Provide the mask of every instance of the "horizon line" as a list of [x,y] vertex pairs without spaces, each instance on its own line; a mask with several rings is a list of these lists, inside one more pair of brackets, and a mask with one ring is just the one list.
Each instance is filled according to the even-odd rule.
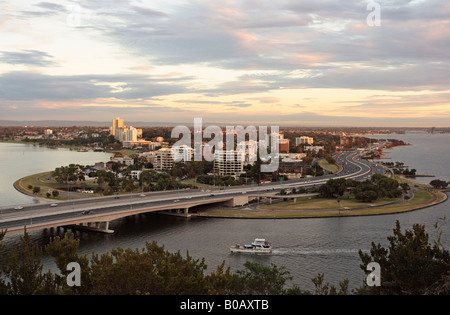
[[[73,126],[86,127],[94,127],[88,123],[94,123],[99,125],[95,127],[108,127],[110,123],[105,121],[96,121],[94,120],[90,121],[55,119],[25,120],[4,119],[0,121],[0,127],[22,127],[26,126],[30,123],[50,123],[54,122],[65,123],[65,124],[74,122]],[[363,126],[336,125],[334,126],[326,125],[295,125],[287,123],[279,123],[278,125],[288,129],[288,127],[295,128],[342,128],[375,129],[429,129],[433,128],[446,129],[450,129],[450,127],[438,126],[434,125],[426,126]],[[171,122],[138,121],[129,121],[129,125],[138,123],[143,124],[154,124],[160,127],[168,127],[164,125],[180,125],[183,123]],[[246,124],[227,122],[208,122],[204,121],[203,124],[230,125],[256,125],[253,123],[244,123]],[[66,127],[68,126],[56,125],[43,125],[34,127]],[[20,125],[2,125],[6,123],[16,123],[20,123]],[[186,123],[183,125],[192,125],[195,123]],[[263,123],[262,123],[262,125],[268,125]]]

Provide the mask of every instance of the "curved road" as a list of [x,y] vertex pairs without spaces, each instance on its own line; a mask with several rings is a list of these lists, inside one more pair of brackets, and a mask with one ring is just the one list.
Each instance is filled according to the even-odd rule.
[[[159,192],[153,192],[142,194],[134,194],[117,196],[97,197],[66,201],[51,205],[47,203],[29,205],[0,209],[0,230],[6,229],[14,231],[16,229],[23,231],[23,227],[31,228],[32,226],[49,225],[58,226],[70,220],[85,220],[92,216],[99,216],[112,215],[126,211],[131,212],[140,209],[148,209],[162,207],[183,208],[183,204],[220,202],[225,199],[252,193],[276,192],[286,188],[301,187],[309,188],[322,184],[332,178],[346,178],[360,181],[368,179],[374,173],[385,174],[386,168],[372,163],[359,157],[359,151],[348,153],[340,153],[335,155],[335,161],[344,168],[337,174],[330,174],[315,178],[299,179],[282,182],[250,186],[238,186],[212,190],[183,190]],[[90,211],[89,215],[83,215],[81,211]]]

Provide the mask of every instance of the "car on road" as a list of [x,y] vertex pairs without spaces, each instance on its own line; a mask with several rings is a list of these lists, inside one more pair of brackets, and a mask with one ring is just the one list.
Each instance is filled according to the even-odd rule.
[[24,209],[23,208],[23,206],[18,206],[13,209],[18,210]]
[[120,196],[115,196],[114,199],[120,199]]
[[175,202],[175,203],[180,201],[181,200],[177,199],[173,201]]
[[91,211],[89,210],[84,210],[86,211],[82,211],[81,214],[83,215],[87,215],[91,213]]
[[49,206],[54,207],[55,207],[59,204],[53,203]]

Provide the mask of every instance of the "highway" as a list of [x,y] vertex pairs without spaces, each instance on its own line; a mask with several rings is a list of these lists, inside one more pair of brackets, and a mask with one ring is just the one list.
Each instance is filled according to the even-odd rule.
[[[155,211],[162,208],[174,208],[198,204],[219,202],[246,194],[253,194],[274,193],[283,189],[320,186],[331,178],[346,178],[360,181],[368,179],[374,172],[382,174],[386,171],[385,167],[373,164],[359,157],[359,152],[355,151],[350,153],[340,153],[335,155],[335,161],[344,168],[337,174],[328,174],[320,177],[299,179],[273,183],[258,185],[237,186],[207,190],[180,190],[159,192],[139,193],[117,196],[95,197],[58,202],[57,204],[41,203],[0,209],[0,230],[7,229],[15,229],[39,225],[62,223],[79,220],[81,222],[93,217],[103,217],[120,213],[128,212],[132,214],[139,210],[148,209],[148,211]],[[82,214],[86,210],[89,214]]]

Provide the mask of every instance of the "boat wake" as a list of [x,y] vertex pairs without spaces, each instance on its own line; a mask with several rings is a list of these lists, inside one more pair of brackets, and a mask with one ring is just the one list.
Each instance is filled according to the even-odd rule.
[[358,255],[359,249],[340,248],[332,249],[320,249],[298,248],[274,248],[272,251],[272,255],[289,256],[304,256],[319,255],[323,256],[334,255]]

